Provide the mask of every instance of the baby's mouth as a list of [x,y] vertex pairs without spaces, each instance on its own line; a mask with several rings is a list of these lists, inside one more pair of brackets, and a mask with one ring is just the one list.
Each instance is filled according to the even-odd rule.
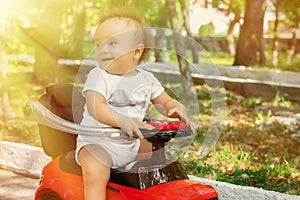
[[111,61],[115,59],[113,58],[102,58],[101,60],[102,62]]

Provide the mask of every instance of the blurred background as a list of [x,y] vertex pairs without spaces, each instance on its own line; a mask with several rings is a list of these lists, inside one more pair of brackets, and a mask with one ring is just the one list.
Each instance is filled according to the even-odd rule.
[[[131,4],[138,8],[153,27],[173,29],[185,37],[190,37],[203,47],[188,45],[185,49],[189,64],[211,64],[225,71],[227,69],[244,74],[244,79],[231,81],[240,83],[233,86],[225,82],[227,111],[222,134],[213,152],[203,160],[198,159],[197,152],[209,125],[211,110],[210,90],[206,84],[194,82],[201,109],[199,117],[201,125],[198,129],[196,138],[189,151],[183,154],[181,158],[188,172],[194,175],[237,184],[253,186],[291,194],[300,194],[300,129],[299,78],[300,67],[299,44],[300,0],[130,0],[42,0],[0,0],[0,71],[1,75],[0,86],[0,139],[15,142],[20,142],[35,146],[41,146],[36,124],[24,120],[22,110],[27,100],[37,100],[48,84],[72,82],[80,66],[94,48],[93,35],[98,18],[104,10],[123,4]],[[248,75],[254,71],[261,76],[259,84],[253,85],[251,91],[259,91],[261,93],[241,92],[240,88],[244,85]],[[159,52],[154,52],[151,59],[156,62],[177,63],[177,57]],[[162,46],[174,46],[173,39],[167,34],[156,36]],[[294,82],[285,86],[275,84],[284,76]],[[262,76],[271,70],[278,78],[270,83],[270,77]],[[201,60],[203,51],[210,61]],[[272,95],[266,95],[271,89]]]

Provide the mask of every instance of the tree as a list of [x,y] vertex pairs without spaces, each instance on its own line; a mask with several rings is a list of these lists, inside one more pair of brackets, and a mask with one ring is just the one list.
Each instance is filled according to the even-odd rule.
[[225,13],[225,15],[230,16],[234,16],[229,18],[230,20],[228,29],[226,37],[226,41],[228,50],[230,56],[235,56],[236,52],[235,45],[235,39],[233,33],[235,25],[240,23],[241,17],[241,16],[244,11],[245,5],[245,0],[221,0],[221,1],[224,6],[224,7],[218,9]]
[[70,0],[62,1],[36,1],[27,8],[32,10],[32,14],[28,11],[21,14],[26,18],[30,19],[31,23],[31,27],[25,27],[19,25],[20,29],[34,45],[35,49],[35,55],[34,74],[41,82],[47,84],[59,82],[66,74],[63,74],[59,64],[58,59],[63,58],[75,58],[79,59],[83,57],[83,51],[85,30],[85,0],[78,0],[74,1]]
[[[184,26],[188,37],[192,38],[192,34],[190,25],[190,21],[189,12],[187,8],[186,1],[184,0],[179,0],[181,8],[181,10],[183,14]],[[190,42],[190,44],[187,44],[190,46],[192,53],[193,63],[197,63],[199,62],[197,46],[193,43],[195,42]]]
[[265,62],[264,46],[263,27],[264,16],[266,9],[266,0],[246,0],[246,5],[244,21],[243,25],[241,26],[240,33],[237,45],[237,50],[235,58],[234,65],[243,65],[248,66],[258,64],[264,64]]
[[275,15],[275,21],[273,29],[273,34],[274,36],[272,44],[272,64],[275,66],[279,65],[278,64],[278,56],[279,40],[278,27],[279,19],[280,7],[281,1],[279,0],[272,0],[272,2],[274,6],[275,10],[274,9]]
[[291,62],[292,58],[296,51],[297,40],[296,35],[296,31],[299,27],[300,19],[300,0],[296,0],[292,1],[282,1],[281,3],[283,12],[286,17],[285,23],[291,28],[292,32],[292,43],[291,41],[289,52],[288,50],[288,55],[286,63],[288,66]]
[[157,15],[158,16],[159,16],[154,22],[154,24],[152,21],[152,25],[156,26],[162,29],[156,33],[155,38],[155,46],[156,48],[154,49],[155,57],[155,61],[158,62],[168,62],[169,60],[169,54],[162,49],[167,49],[167,43],[168,37],[167,39],[165,31],[163,28],[166,28],[167,24],[167,18],[164,16],[167,11],[165,4],[162,4],[158,9],[159,11]]
[[176,52],[177,52],[177,59],[179,63],[179,66],[181,74],[187,79],[187,81],[191,83],[192,82],[192,78],[188,63],[186,59],[185,58],[185,50],[181,35],[180,36],[180,31],[179,33],[181,26],[178,17],[176,9],[176,0],[166,0],[166,5],[168,13],[169,20],[170,20],[171,27],[175,32],[173,34],[174,43]]
[[36,24],[36,26],[30,34],[31,39],[35,40],[35,46],[36,50],[35,57],[34,73],[38,79],[46,84],[58,82],[58,77],[59,67],[58,63],[59,53],[59,42],[61,31],[61,24],[63,7],[62,4],[57,1],[41,1],[41,2],[37,19],[33,19]]
[[62,16],[62,24],[64,27],[60,35],[60,40],[62,44],[60,48],[61,51],[59,56],[65,58],[72,58],[79,59],[83,57],[84,38],[86,31],[86,8],[85,4],[86,0],[78,0],[74,1],[72,0],[68,0],[66,5],[64,8]]
[[8,93],[8,89],[6,71],[8,63],[7,61],[6,54],[5,50],[7,45],[5,37],[6,33],[6,29],[7,19],[8,17],[4,6],[2,9],[0,7],[0,104],[1,108],[0,113],[1,118],[4,123],[11,117],[14,115],[10,108]]

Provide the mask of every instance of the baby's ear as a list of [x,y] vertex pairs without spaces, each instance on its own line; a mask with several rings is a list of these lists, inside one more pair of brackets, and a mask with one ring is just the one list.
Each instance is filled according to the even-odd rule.
[[134,59],[135,59],[139,60],[141,57],[143,53],[144,49],[144,45],[141,43],[137,45],[137,47],[134,52]]

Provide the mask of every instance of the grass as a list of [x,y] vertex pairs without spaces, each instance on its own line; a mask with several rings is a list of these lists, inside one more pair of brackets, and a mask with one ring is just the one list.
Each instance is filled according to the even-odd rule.
[[[188,173],[201,177],[205,177],[211,179],[241,185],[253,186],[284,193],[300,195],[300,139],[300,126],[294,121],[290,121],[294,115],[293,110],[300,109],[300,103],[290,102],[278,97],[271,101],[267,101],[257,98],[245,98],[228,92],[227,95],[227,115],[224,121],[224,126],[222,134],[217,144],[212,152],[204,160],[199,160],[197,156],[197,152],[201,146],[203,135],[209,127],[202,127],[197,131],[198,136],[189,150],[181,158]],[[208,102],[201,105],[206,105],[201,115],[210,115],[209,106]],[[203,97],[207,90],[204,85],[198,88],[199,95]],[[277,111],[277,107],[281,107],[289,108],[288,111]],[[207,119],[208,121],[201,124],[209,124],[209,118],[210,117],[201,117],[201,119]],[[201,102],[210,101],[209,99],[202,99]]]
[[38,83],[35,83],[33,76],[33,70],[32,66],[20,65],[16,65],[12,64],[8,66],[7,71],[8,76],[7,77],[8,91],[10,110],[12,116],[8,117],[5,121],[1,118],[0,123],[0,140],[5,140],[9,141],[25,143],[36,146],[41,146],[40,142],[39,135],[36,124],[25,120],[23,114],[23,108],[28,100],[36,100],[44,92],[44,88]]
[[228,66],[232,66],[232,65],[234,62],[234,58],[229,56],[229,54],[224,52],[207,52],[208,55],[211,60],[215,65]]
[[[227,114],[223,124],[224,125],[222,134],[214,148],[204,159],[199,159],[197,153],[201,147],[203,141],[203,137],[208,130],[211,111],[211,103],[209,91],[205,85],[197,87],[199,102],[201,109],[201,113],[199,117],[201,120],[201,127],[197,130],[197,134],[193,143],[180,158],[189,174],[210,179],[227,182],[235,184],[259,187],[284,193],[300,195],[300,131],[299,124],[293,123],[288,123],[284,120],[289,119],[294,115],[293,111],[300,109],[299,103],[287,101],[279,95],[272,101],[266,101],[260,98],[245,98],[227,91]],[[44,87],[34,79],[32,66],[10,64],[7,71],[8,77],[8,91],[10,102],[10,106],[13,116],[5,122],[1,119],[0,124],[0,140],[4,140],[24,143],[36,146],[41,146],[37,126],[36,124],[25,120],[23,116],[22,109],[28,100],[37,100],[44,91]],[[276,108],[286,108],[284,111]]]
[[[300,72],[300,54],[298,54],[294,55],[290,64],[286,64],[286,58],[288,57],[287,53],[285,53],[281,52],[278,56],[278,65],[276,66],[275,67],[272,63],[272,53],[270,50],[266,50],[265,53],[266,58],[266,62],[263,66],[261,65],[250,66],[253,68],[263,70],[270,70],[268,69],[276,70],[291,71],[296,72]],[[234,57],[229,56],[229,54],[225,52],[207,52],[207,54],[211,60],[212,63],[218,66],[218,65],[223,66],[231,66],[234,62]]]

